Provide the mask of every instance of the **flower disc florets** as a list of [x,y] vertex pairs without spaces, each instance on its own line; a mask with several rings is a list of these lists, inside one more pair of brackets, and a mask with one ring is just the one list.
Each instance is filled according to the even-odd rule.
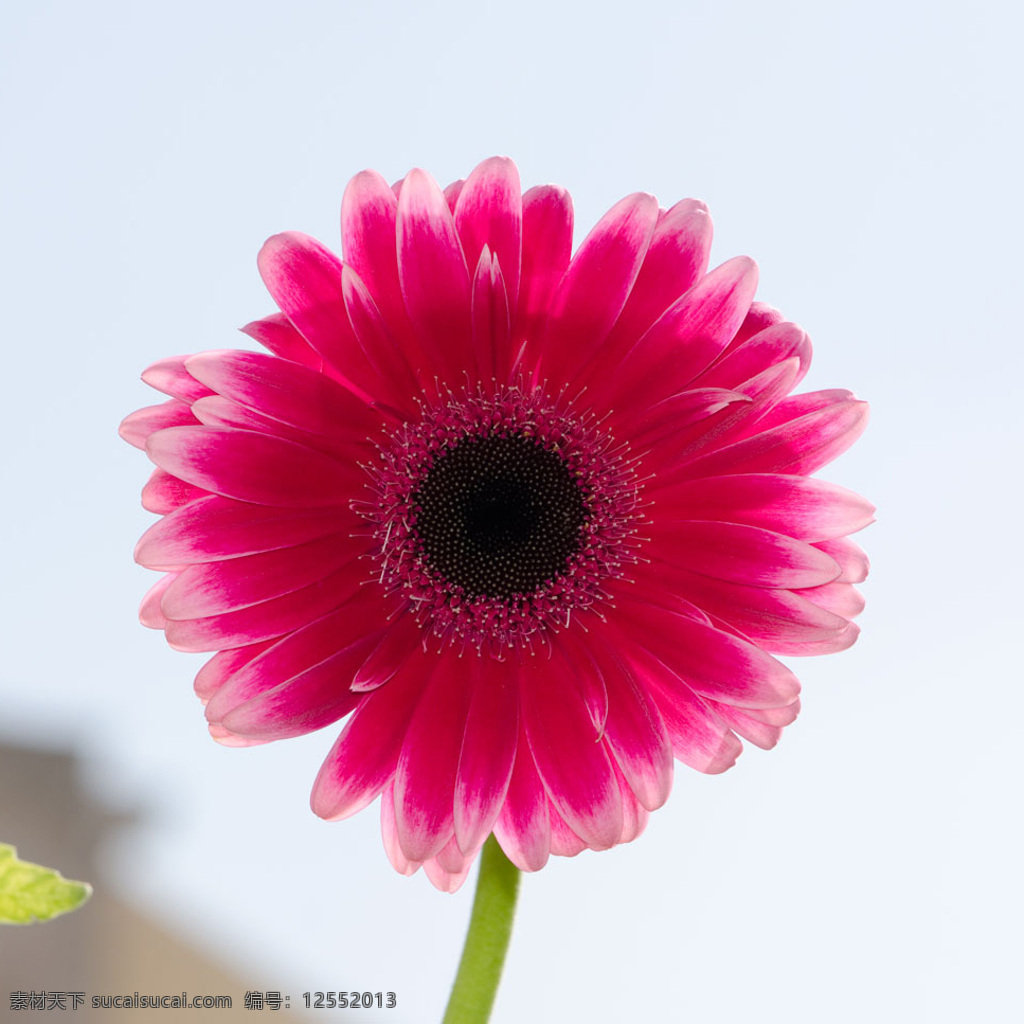
[[505,649],[532,645],[545,630],[567,627],[574,611],[588,610],[607,596],[601,585],[636,560],[637,530],[642,520],[636,459],[595,421],[593,414],[581,414],[561,395],[551,401],[540,387],[507,386],[455,395],[449,392],[434,404],[424,404],[422,419],[402,425],[380,447],[380,462],[370,467],[374,499],[353,506],[373,525],[379,581],[407,598],[421,625],[444,643],[458,643],[501,658]]

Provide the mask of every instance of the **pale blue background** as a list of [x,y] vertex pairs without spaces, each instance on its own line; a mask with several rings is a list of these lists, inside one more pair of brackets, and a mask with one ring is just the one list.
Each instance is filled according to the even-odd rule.
[[152,518],[137,506],[148,464],[114,436],[120,416],[154,398],[136,377],[162,355],[240,344],[235,327],[272,309],[254,267],[264,237],[294,227],[337,246],[337,213],[345,180],[367,165],[394,179],[419,164],[446,183],[494,152],[513,155],[526,186],[552,180],[571,188],[582,230],[625,192],[651,190],[667,205],[687,195],[709,201],[717,226],[714,263],[747,252],[762,265],[760,295],[806,326],[817,346],[808,388],[848,386],[874,405],[864,442],[824,474],[872,497],[880,520],[862,539],[874,559],[862,643],[846,654],[796,665],[806,686],[805,712],[773,753],[749,750],[730,774],[708,778],[679,767],[674,796],[635,845],[555,863],[524,881],[519,923],[494,1021],[774,1021],[796,1024],[1012,1019],[1019,996],[1021,668],[1021,313],[1021,13],[1011,3],[765,2],[569,4],[529,3],[30,3],[8,11],[0,44],[3,340],[1,737],[72,745],[87,759],[98,798],[144,811],[145,824],[108,854],[126,894],[217,952],[263,989],[396,989],[403,1009],[379,1020],[437,1021],[454,968],[474,886],[451,898],[393,872],[381,850],[375,809],[330,826],[307,811],[307,792],[336,731],[240,752],[210,742],[190,682],[200,660],[172,652],[134,618],[151,576],[131,563],[131,545]]

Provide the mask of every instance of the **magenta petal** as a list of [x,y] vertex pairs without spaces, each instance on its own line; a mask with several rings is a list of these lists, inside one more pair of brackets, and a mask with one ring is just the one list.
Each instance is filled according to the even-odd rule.
[[659,521],[668,522],[685,519],[718,521],[743,524],[787,534],[800,540],[819,541],[830,540],[861,529],[873,520],[874,507],[858,495],[840,486],[816,479],[783,474],[742,474],[688,480],[675,486],[659,489],[655,500]]
[[389,623],[380,640],[353,677],[351,688],[357,692],[368,692],[386,683],[396,674],[407,659],[415,656],[415,652],[425,650],[423,630],[412,613],[402,611]]
[[465,371],[475,376],[476,363],[472,345],[470,318],[470,277],[452,215],[436,182],[425,172],[415,169],[406,177],[399,200],[397,230],[400,281],[407,311],[431,364],[427,369],[439,374],[444,382],[454,385],[462,381]]
[[465,733],[471,691],[465,674],[454,657],[447,657],[438,664],[410,724],[398,763],[395,779],[395,807],[399,841],[404,852],[410,859],[423,860],[436,855],[454,833],[454,794],[460,753]]
[[131,414],[124,419],[119,428],[119,434],[126,442],[139,449],[144,450],[148,437],[154,432],[173,426],[194,425],[198,422],[192,413],[188,404],[180,400],[174,399],[155,406],[146,407]]
[[622,600],[615,619],[619,628],[643,630],[643,646],[697,693],[741,707],[768,707],[789,704],[799,695],[799,682],[790,670],[757,646],[723,631],[708,627],[688,617],[663,608],[643,606]]
[[676,300],[692,287],[706,273],[712,238],[712,224],[706,205],[698,200],[686,199],[660,214],[643,264],[624,308],[609,337],[602,357],[607,358],[620,358]]
[[[360,557],[360,546],[346,535],[332,535],[297,546],[230,559],[188,566],[164,595],[161,608],[168,619],[196,619],[244,608],[288,594],[323,580]],[[361,577],[366,576],[362,567],[355,567],[354,572]]]
[[859,615],[865,607],[865,598],[849,583],[837,581],[822,586],[800,589],[799,596],[843,618],[852,619]]
[[384,847],[389,860],[396,871],[405,876],[411,876],[423,866],[423,862],[410,860],[401,849],[398,839],[396,818],[394,802],[394,788],[390,779],[381,791],[381,828]]
[[592,399],[624,413],[683,391],[706,366],[721,353],[734,334],[750,306],[757,283],[757,265],[747,257],[737,257],[720,266],[704,277],[668,309],[626,355],[611,374],[609,368],[595,364],[588,378],[594,389]]
[[350,564],[311,585],[258,604],[232,611],[199,618],[169,621],[166,628],[167,643],[178,650],[196,652],[213,651],[281,636],[309,624],[347,601],[365,579],[363,572]]
[[342,286],[342,263],[335,255],[314,239],[299,232],[286,232],[270,237],[259,253],[258,266],[265,285],[285,315],[344,384],[362,398],[379,398],[380,381],[370,367],[352,331],[346,311]]
[[364,171],[354,177],[347,186],[342,203],[341,220],[342,247],[346,266],[351,267],[369,291],[375,305],[394,337],[402,342],[411,366],[417,366],[421,361],[406,310],[399,277],[397,247],[397,219],[398,203],[395,192],[376,171]]
[[672,785],[673,765],[671,745],[656,704],[643,686],[628,670],[611,647],[603,649],[599,646],[597,651],[608,693],[609,706],[605,735],[605,740],[629,788],[641,805],[649,811],[660,807],[668,797]]
[[350,267],[344,266],[342,273],[343,295],[352,330],[368,362],[381,381],[373,386],[385,405],[397,411],[402,419],[415,413],[413,397],[419,390],[407,359],[407,355],[386,323],[366,286]]
[[501,262],[509,306],[514,310],[518,301],[520,272],[522,260],[522,198],[518,170],[512,161],[504,157],[495,157],[484,161],[474,169],[461,189],[454,210],[454,219],[467,265],[475,267],[485,246]]
[[470,677],[471,696],[455,787],[454,820],[455,836],[461,851],[478,849],[493,828],[509,785],[514,763],[519,729],[519,693],[513,679],[496,663],[484,663],[482,659],[471,659],[467,671]]
[[472,300],[473,339],[482,379],[503,379],[507,377],[512,360],[509,312],[509,306],[501,269],[496,257],[492,257],[486,245],[481,253],[473,279]]
[[837,582],[848,583],[860,583],[866,579],[869,571],[869,561],[863,550],[854,542],[844,537],[839,537],[817,542],[816,546],[835,560],[842,567],[842,573]]
[[790,389],[798,384],[806,374],[811,362],[811,346],[809,337],[798,325],[782,321],[754,335],[741,345],[733,349],[701,374],[698,380],[699,385],[726,388],[735,388],[768,369],[794,357],[799,360],[799,368],[790,384]]
[[548,799],[538,773],[521,718],[520,728],[512,774],[503,804],[494,825],[495,836],[509,860],[522,871],[538,871],[545,865],[550,855],[552,834]]
[[[842,454],[862,434],[867,422],[867,404],[852,399],[840,398],[820,408],[774,426],[758,425],[765,428],[758,434],[699,457],[683,468],[679,475],[688,478],[705,477],[723,474],[764,473],[810,474]],[[782,402],[771,415],[779,413]]]
[[321,453],[287,440],[255,432],[198,426],[169,428],[151,435],[147,444],[147,454],[158,466],[188,483],[228,498],[281,507],[304,508],[346,506],[365,487],[365,479],[358,466],[342,464]]
[[741,406],[750,407],[751,401],[750,396],[739,392],[715,388],[695,388],[680,393],[663,400],[636,417],[636,424],[632,437],[632,446],[639,451],[663,441],[667,448],[662,450],[671,458],[672,450],[684,447],[683,432],[692,427],[697,436],[702,436],[713,429],[712,424],[716,422],[718,413]]
[[675,757],[690,767],[707,774],[718,774],[732,767],[742,750],[742,745],[723,720],[712,709],[712,702],[705,700],[692,691],[686,683],[646,651],[634,647],[624,650],[623,657],[633,676],[647,691],[658,706]]
[[615,844],[622,827],[622,803],[607,750],[598,740],[593,724],[573,685],[556,659],[539,663],[531,661],[520,667],[521,709],[531,750],[548,796],[572,830],[595,849],[605,849]]
[[794,721],[799,711],[800,702],[796,701],[784,708],[776,709],[778,713],[772,721],[760,720],[748,711],[743,711],[724,705],[715,705],[715,713],[720,717],[739,735],[763,749],[770,749],[776,745],[784,727]]
[[551,853],[556,856],[567,857],[576,856],[588,848],[587,843],[570,828],[561,817],[556,808],[548,801],[548,812],[550,820],[550,837]]
[[209,496],[209,491],[184,481],[162,469],[157,468],[151,475],[142,492],[141,503],[148,511],[160,514],[168,514],[202,498]]
[[571,196],[564,188],[550,185],[531,188],[522,197],[522,270],[516,324],[515,339],[536,346],[553,297],[570,262],[574,219]]
[[178,356],[164,359],[151,365],[142,373],[142,380],[155,389],[172,397],[188,403],[211,393],[208,388],[193,378],[186,370],[184,366],[187,356]]
[[340,384],[309,367],[260,353],[224,350],[202,353],[186,360],[189,372],[215,392],[267,418],[286,424],[311,435],[330,438],[336,447],[361,443],[367,434],[379,430],[380,417]]
[[842,571],[836,561],[814,546],[773,531],[729,522],[707,521],[676,521],[667,523],[652,533],[658,559],[674,563],[696,573],[747,585],[786,588],[816,587],[834,581]]
[[319,371],[323,369],[323,359],[309,344],[299,331],[295,328],[284,314],[276,313],[247,324],[240,329],[245,334],[257,341],[278,357],[305,365]]
[[450,894],[456,892],[465,881],[479,851],[479,847],[468,855],[462,853],[453,836],[437,855],[424,861],[423,870],[433,885],[439,890]]
[[553,298],[541,350],[542,374],[560,382],[572,379],[592,356],[607,336],[625,304],[648,249],[657,219],[657,203],[652,195],[637,193],[620,201],[602,218],[577,250]]
[[153,585],[144,597],[140,605],[139,616],[141,624],[149,628],[164,629],[168,623],[166,617],[162,612],[161,605],[164,594],[177,577],[177,573],[169,572]]
[[339,509],[283,509],[235,501],[215,495],[206,495],[166,515],[144,533],[135,550],[135,560],[153,570],[237,557],[287,548],[340,532],[351,533],[357,520],[339,513]]
[[746,586],[666,568],[662,579],[696,605],[754,641],[765,650],[778,654],[795,654],[808,653],[810,649],[844,649],[853,641],[847,620],[813,604],[790,591]]
[[278,641],[272,639],[258,643],[221,651],[208,660],[199,671],[195,678],[194,689],[196,694],[205,705],[213,696],[234,674]]
[[331,820],[348,817],[369,804],[393,778],[410,723],[417,707],[428,688],[422,664],[407,663],[388,684],[365,696],[328,755],[317,777],[311,796],[311,807],[318,816]]

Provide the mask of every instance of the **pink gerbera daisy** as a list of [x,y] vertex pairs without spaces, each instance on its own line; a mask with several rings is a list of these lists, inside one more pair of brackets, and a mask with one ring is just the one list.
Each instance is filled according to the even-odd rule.
[[180,650],[217,652],[195,680],[215,739],[243,746],[306,733],[350,716],[313,785],[312,806],[325,819],[344,818],[381,796],[384,845],[399,872],[423,867],[436,887],[455,890],[491,831],[516,866],[535,871],[549,858],[631,841],[669,794],[675,758],[702,772],[721,772],[735,763],[743,738],[768,749],[798,713],[798,681],[775,656],[835,652],[854,642],[866,559],[846,536],[869,523],[873,509],[861,497],[810,475],[848,448],[865,425],[866,406],[841,389],[791,395],[811,361],[808,336],[774,309],[754,301],[756,266],[743,256],[707,271],[712,226],[704,204],[687,199],[664,211],[650,194],[631,194],[608,211],[572,256],[573,205],[565,189],[545,185],[522,193],[514,163],[494,157],[443,192],[427,173],[414,169],[394,188],[372,170],[356,175],[344,194],[341,219],[343,261],[308,236],[290,232],[270,238],[259,255],[259,271],[281,311],[243,328],[270,352],[216,351],[159,361],[142,376],[171,399],[128,416],[121,432],[158,466],[142,494],[145,507],[163,516],[139,541],[137,561],[165,574],[144,600],[140,617]]

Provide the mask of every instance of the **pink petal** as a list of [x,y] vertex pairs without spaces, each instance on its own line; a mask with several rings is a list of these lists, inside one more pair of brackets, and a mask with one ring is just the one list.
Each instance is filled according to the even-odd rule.
[[548,812],[550,820],[550,839],[551,853],[556,856],[569,857],[577,856],[581,852],[589,848],[587,843],[570,828],[561,817],[556,808],[548,801]]
[[602,671],[594,660],[590,637],[581,638],[576,630],[563,630],[553,642],[560,648],[564,664],[570,669],[569,676],[577,688],[578,694],[589,714],[597,736],[603,738],[609,710],[609,698]]
[[348,817],[369,804],[394,777],[402,747],[416,708],[429,689],[423,662],[409,662],[385,685],[365,696],[328,755],[315,781],[311,798],[312,809],[318,816],[331,820]]
[[635,680],[648,692],[658,707],[675,757],[691,768],[707,774],[718,774],[732,767],[742,750],[742,745],[722,719],[711,710],[713,705],[693,692],[686,683],[644,649],[633,647],[623,649],[622,656]]
[[365,579],[363,568],[348,565],[311,585],[268,601],[237,610],[201,618],[169,621],[166,630],[167,641],[174,649],[196,652],[213,651],[269,639],[301,628],[330,612],[349,599]]
[[[776,426],[768,426],[758,434],[699,457],[678,471],[681,477],[691,478],[744,473],[785,473],[804,475],[812,473],[840,455],[858,438],[867,424],[867,403],[843,398]],[[775,417],[779,407],[770,416]]]
[[641,835],[646,827],[650,816],[649,812],[638,800],[619,765],[613,763],[616,773],[616,779],[622,799],[623,809],[623,826],[618,839],[619,844],[631,842]]
[[437,183],[424,171],[415,168],[406,176],[399,200],[397,223],[399,273],[405,304],[430,364],[425,369],[439,374],[443,382],[456,386],[467,371],[475,376],[476,363],[473,351],[470,320],[470,278],[452,216]]
[[[772,749],[781,737],[783,726],[770,724],[756,719],[747,714],[727,705],[715,705],[715,712],[739,735],[762,749]],[[795,719],[799,705],[798,701],[789,707],[794,708],[792,718]]]
[[406,856],[414,860],[425,860],[436,855],[454,833],[454,791],[470,700],[470,691],[466,674],[457,667],[455,658],[449,655],[438,664],[409,726],[398,762],[395,780],[395,807],[399,841]]
[[139,449],[145,450],[146,439],[153,433],[171,426],[194,425],[197,421],[188,404],[175,398],[165,403],[141,409],[124,418],[119,428],[119,434],[126,442]]
[[658,522],[668,523],[683,519],[716,520],[773,530],[804,541],[825,541],[862,529],[873,520],[874,507],[854,492],[821,480],[799,476],[775,474],[743,474],[688,480],[680,484],[658,490],[655,500]]
[[353,334],[345,306],[342,285],[342,263],[336,256],[314,239],[298,232],[286,232],[270,237],[258,255],[259,271],[268,290],[282,311],[313,348],[337,374],[342,383],[368,401],[379,396],[380,381],[371,369]]
[[802,654],[813,650],[842,650],[849,646],[855,637],[849,630],[850,624],[843,618],[818,607],[788,590],[778,590],[740,585],[665,567],[663,582],[704,610],[758,643],[765,650],[778,654]]
[[186,364],[190,373],[216,393],[265,417],[293,427],[310,435],[329,438],[336,447],[362,443],[368,434],[379,430],[381,419],[347,389],[312,368],[261,353],[225,350],[203,353],[190,357]]
[[686,390],[691,381],[721,352],[740,324],[750,305],[757,283],[757,265],[747,257],[737,257],[720,266],[704,277],[668,309],[613,369],[596,359],[587,378],[592,387],[591,400],[614,409],[623,416],[631,415],[633,410]]
[[688,199],[678,203],[666,212],[661,212],[642,266],[625,306],[608,338],[602,357],[609,360],[621,358],[667,309],[674,302],[694,285],[706,273],[712,238],[712,224],[706,205],[700,201]]
[[230,677],[278,641],[268,640],[260,643],[222,651],[215,655],[206,662],[196,675],[194,686],[195,693],[205,705]]
[[554,657],[550,662],[532,659],[520,667],[521,709],[531,750],[548,796],[572,830],[595,849],[605,849],[615,844],[622,827],[622,803],[607,750],[598,740],[593,724],[572,683],[566,676],[566,668]]
[[644,687],[635,680],[613,648],[595,643],[595,653],[598,657],[608,694],[609,707],[605,735],[605,740],[629,788],[643,807],[653,811],[665,802],[671,789],[673,774],[673,765],[671,745],[658,709]]
[[842,568],[842,573],[837,582],[848,583],[859,583],[864,581],[867,577],[869,569],[869,561],[862,549],[854,542],[844,537],[838,537],[818,542],[816,546],[838,562]]
[[255,432],[198,426],[169,428],[152,435],[147,443],[147,455],[161,468],[187,482],[224,497],[261,504],[292,508],[346,506],[365,486],[365,478],[358,466],[343,464],[321,453],[287,440]]
[[520,272],[522,260],[522,199],[519,175],[515,164],[507,157],[493,157],[482,162],[472,171],[461,190],[454,208],[454,219],[467,265],[475,268],[485,245],[501,263],[509,307],[515,309],[518,301]]
[[237,557],[288,548],[335,533],[351,533],[358,523],[355,517],[337,509],[299,509],[289,510],[235,501],[215,495],[207,495],[165,516],[144,533],[135,550],[135,560],[149,568],[158,569]]
[[344,266],[342,273],[342,285],[345,304],[353,332],[369,364],[378,376],[380,382],[375,387],[385,405],[396,411],[398,419],[408,419],[417,412],[413,396],[419,391],[415,378],[407,360],[407,351],[398,342],[386,323],[366,286],[350,267]]
[[470,658],[466,671],[470,678],[471,695],[465,732],[459,760],[455,789],[454,820],[455,836],[460,850],[469,851],[479,848],[493,828],[511,779],[519,731],[519,691],[505,666],[490,659]]
[[141,503],[148,511],[160,514],[168,514],[197,500],[208,496],[209,492],[202,488],[186,482],[161,469],[155,469],[142,491]]
[[769,327],[751,337],[741,345],[734,348],[702,373],[696,382],[703,386],[735,388],[768,369],[794,357],[799,360],[799,369],[793,384],[794,388],[808,372],[811,360],[811,344],[808,336],[796,323],[782,322]]
[[865,599],[851,584],[837,581],[818,587],[800,589],[799,594],[803,598],[846,619],[856,618],[865,608]]
[[555,382],[556,391],[561,382],[571,380],[591,358],[608,335],[625,304],[648,249],[657,219],[657,203],[652,195],[636,193],[620,201],[601,219],[576,252],[553,298],[545,332],[539,351],[542,364],[541,375]]
[[522,271],[516,320],[515,340],[536,344],[541,335],[553,296],[570,262],[573,230],[573,206],[569,192],[557,186],[549,185],[531,188],[522,197]]
[[190,403],[210,393],[209,389],[197,381],[185,370],[184,365],[187,355],[167,358],[154,363],[143,372],[142,380],[155,389],[174,398]]
[[402,611],[389,624],[380,640],[353,677],[351,688],[358,692],[367,692],[377,688],[390,680],[407,660],[424,651],[424,631],[413,615]]
[[814,546],[779,533],[756,527],[716,521],[668,521],[660,519],[651,530],[652,552],[659,561],[671,562],[699,574],[749,585],[782,588],[799,588],[820,586],[837,579],[841,571],[838,563]]
[[275,313],[241,327],[241,331],[261,344],[276,356],[311,367],[320,372],[323,367],[323,359],[295,328],[283,313]]
[[267,643],[258,657],[242,666],[227,679],[210,701],[206,709],[208,720],[221,720],[236,709],[262,695],[298,680],[297,692],[314,684],[319,676],[311,670],[321,670],[322,676],[330,678],[338,691],[349,691],[352,677],[387,626],[379,595],[368,588],[363,588],[348,601],[305,626]]
[[466,179],[459,179],[444,187],[443,192],[447,204],[454,217],[457,203],[462,190],[466,183]]
[[741,406],[750,407],[751,401],[750,396],[739,392],[714,388],[696,388],[679,393],[657,403],[642,413],[638,413],[630,430],[630,444],[635,451],[642,452],[647,448],[664,441],[672,450],[684,445],[683,432],[689,428],[696,428],[695,436],[699,437],[712,430],[721,412]]
[[412,367],[422,365],[422,357],[406,310],[399,277],[397,247],[397,219],[398,203],[395,192],[376,171],[363,171],[349,182],[343,198],[341,216],[342,247],[346,265],[354,271],[366,287],[393,337],[400,343]]
[[506,379],[512,360],[510,333],[509,306],[501,270],[496,257],[492,257],[489,248],[484,246],[473,279],[472,300],[473,343],[476,350],[481,379]]
[[727,354],[744,343],[752,336],[786,319],[781,311],[765,303],[754,300],[747,315],[723,354]]
[[790,670],[758,647],[726,632],[706,626],[690,618],[667,609],[621,600],[616,610],[615,626],[651,653],[698,694],[741,707],[768,707],[790,704],[799,694],[799,682]]
[[162,610],[168,618],[176,620],[201,618],[241,609],[288,594],[323,580],[346,565],[350,565],[353,573],[365,580],[366,570],[361,566],[351,566],[360,556],[360,548],[349,536],[336,534],[297,546],[231,559],[187,566],[163,597]]
[[144,597],[140,605],[139,616],[141,624],[149,628],[158,629],[164,629],[168,623],[166,618],[161,609],[161,603],[164,594],[177,577],[177,573],[171,572],[165,575],[153,585]]
[[423,866],[423,862],[410,860],[405,855],[401,848],[398,838],[394,799],[394,787],[389,779],[381,791],[381,826],[383,843],[389,860],[396,871],[405,876],[411,876]]
[[450,894],[456,892],[466,880],[480,848],[473,851],[472,855],[463,855],[453,836],[436,857],[427,859],[423,863],[424,872],[435,887],[439,890]]
[[228,428],[269,435],[289,441],[320,452],[343,463],[357,460],[357,456],[370,457],[374,450],[367,437],[360,442],[347,442],[327,434],[313,434],[274,420],[219,395],[212,395],[197,400],[191,408],[194,415],[201,425],[209,427]]
[[512,774],[506,796],[494,826],[494,834],[509,860],[522,871],[538,871],[545,865],[551,851],[551,824],[549,816],[549,802],[537,770],[521,717],[520,728]]

